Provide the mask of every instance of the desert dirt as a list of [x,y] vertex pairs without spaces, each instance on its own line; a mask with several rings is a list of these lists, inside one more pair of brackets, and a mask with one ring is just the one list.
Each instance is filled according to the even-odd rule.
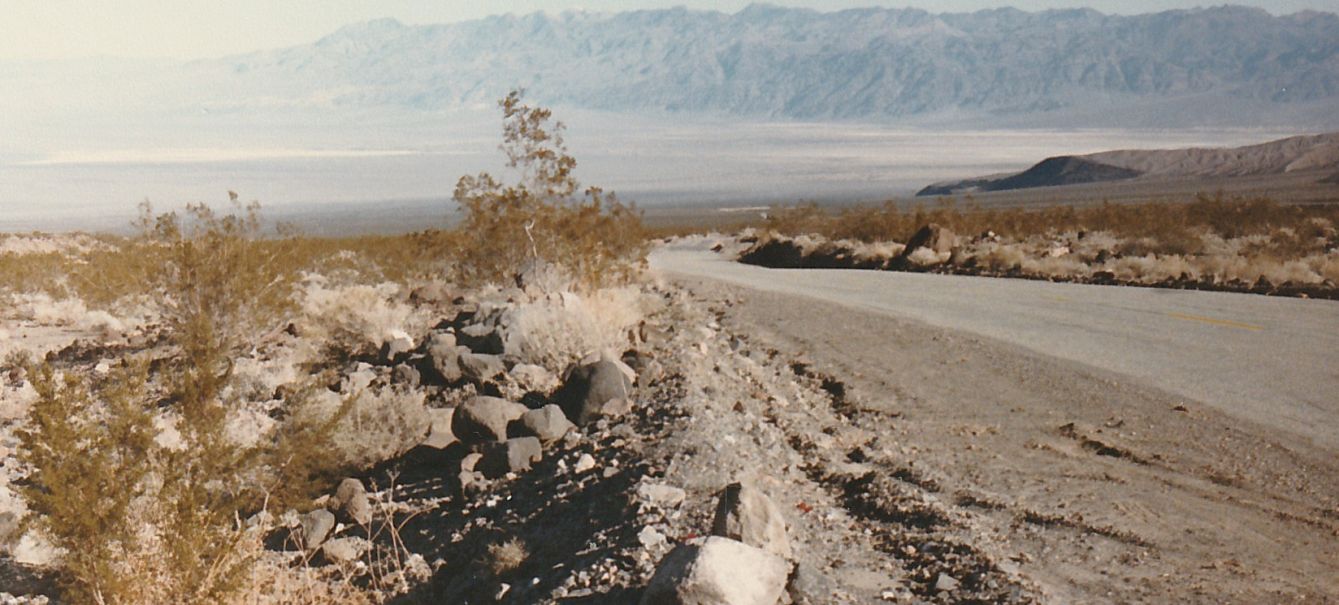
[[[711,533],[717,501],[726,485],[743,480],[767,493],[783,514],[793,570],[787,591],[796,603],[1325,603],[1339,596],[1339,463],[1332,445],[1316,445],[1275,424],[1253,423],[1121,375],[980,336],[792,294],[769,293],[661,271],[636,288],[644,317],[609,345],[636,372],[633,408],[570,432],[545,448],[532,468],[489,479],[458,480],[468,448],[420,446],[357,473],[376,504],[376,527],[396,526],[394,534],[342,523],[331,532],[331,543],[376,544],[368,553],[402,553],[421,572],[383,600],[398,603],[636,603],[668,554]],[[380,586],[353,562],[295,548],[286,511],[274,511],[280,519],[261,555],[263,568],[284,579],[254,602],[282,602],[278,588],[300,576],[330,583],[331,591]],[[121,347],[153,349],[152,338],[123,342],[84,328],[8,320],[8,345],[44,353],[68,371],[89,373]],[[504,394],[534,409],[555,397],[552,385],[519,395],[519,377],[508,375],[441,388],[409,383],[391,363],[346,363],[340,365],[345,380],[365,375],[375,387],[423,393],[434,412],[454,407],[474,392]],[[454,302],[411,303],[433,329],[412,335],[425,344],[449,322],[464,333],[479,307],[516,308],[523,294],[462,292]],[[21,386],[11,376],[3,398],[13,408],[0,418],[0,467],[17,486],[14,431],[22,423]],[[0,593],[57,596],[47,570],[12,565],[0,556]],[[251,353],[266,373],[303,339],[284,337]],[[525,550],[512,570],[490,570],[496,546],[514,540]],[[552,293],[529,304],[569,299]],[[564,367],[539,368],[557,379]]]
[[760,292],[697,279],[680,278],[696,295],[735,301],[721,319],[725,330],[748,335],[753,344],[781,351],[814,375],[826,376],[828,389],[838,394],[840,430],[862,431],[871,440],[847,454],[869,465],[872,489],[860,497],[876,499],[890,491],[937,504],[946,516],[929,518],[913,508],[877,506],[864,512],[882,552],[899,564],[913,566],[919,555],[914,536],[953,527],[968,550],[988,554],[1042,602],[1325,602],[1339,595],[1339,463],[1333,450],[1313,446],[1291,434],[1233,418],[1204,406],[1077,363],[1061,361],[983,338],[796,296]]

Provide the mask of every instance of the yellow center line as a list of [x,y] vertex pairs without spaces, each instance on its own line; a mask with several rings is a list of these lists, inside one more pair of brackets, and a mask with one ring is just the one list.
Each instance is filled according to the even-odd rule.
[[1168,312],[1166,315],[1173,318],[1182,320],[1200,322],[1208,324],[1234,328],[1253,331],[1260,331],[1265,329],[1262,326],[1208,317]]

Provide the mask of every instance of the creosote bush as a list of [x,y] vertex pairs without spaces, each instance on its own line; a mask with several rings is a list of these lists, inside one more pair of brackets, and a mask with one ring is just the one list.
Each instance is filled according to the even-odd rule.
[[508,158],[508,165],[520,171],[518,183],[506,184],[487,173],[461,177],[453,195],[466,214],[455,241],[456,278],[465,283],[504,281],[521,272],[531,259],[541,259],[564,268],[584,286],[598,287],[626,281],[644,264],[647,247],[639,213],[599,187],[582,188],[573,173],[577,162],[567,151],[563,138],[564,124],[551,120],[551,110],[522,104],[521,93],[514,91],[498,103],[503,112],[504,134],[502,148]]
[[[153,251],[163,264],[151,283],[163,302],[162,315],[174,353],[150,378],[143,362],[133,362],[102,381],[58,376],[51,363],[27,367],[39,396],[31,409],[21,455],[32,471],[26,496],[38,524],[65,552],[67,592],[75,602],[130,603],[218,603],[231,597],[249,574],[256,549],[241,519],[269,505],[294,505],[329,487],[336,462],[323,459],[336,427],[350,413],[347,401],[315,423],[302,414],[290,414],[271,440],[244,446],[228,436],[228,415],[242,403],[232,392],[233,359],[255,334],[290,314],[296,273],[285,265],[282,246],[258,240],[260,221],[254,204],[240,214],[218,215],[205,206],[190,206],[185,220],[173,213],[155,216],[145,208],[146,236],[134,245]],[[158,444],[154,420],[161,402],[181,437],[180,448]],[[303,392],[293,399],[291,411],[300,411],[308,400]]]

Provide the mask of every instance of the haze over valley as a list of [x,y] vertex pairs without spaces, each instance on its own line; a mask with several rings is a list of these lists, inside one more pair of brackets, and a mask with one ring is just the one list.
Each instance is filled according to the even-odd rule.
[[498,168],[496,100],[518,86],[566,120],[580,176],[644,205],[876,200],[910,195],[932,181],[1021,170],[1042,157],[1134,148],[1244,145],[1339,127],[1339,16],[1314,11],[1281,16],[1239,6],[1119,17],[1082,9],[1033,13],[1011,9],[939,15],[913,9],[868,9],[827,12],[756,5],[735,14],[677,9],[605,13],[572,12],[493,17],[444,25],[406,25],[390,19],[351,25],[308,45],[192,62],[116,59],[0,61],[0,86],[21,93],[0,96],[0,138],[0,228],[103,227],[120,223],[142,198],[167,206],[236,191],[276,209],[332,207],[393,200],[424,213],[441,209],[459,175]]

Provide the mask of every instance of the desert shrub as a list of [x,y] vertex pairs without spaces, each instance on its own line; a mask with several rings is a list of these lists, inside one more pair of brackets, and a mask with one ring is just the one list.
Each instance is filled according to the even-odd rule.
[[[162,264],[155,273],[155,282],[163,296],[164,317],[175,339],[184,345],[201,346],[222,352],[232,350],[247,338],[283,319],[293,308],[292,291],[298,277],[285,247],[261,240],[262,231],[258,204],[253,203],[231,214],[221,215],[202,203],[188,206],[184,217],[174,212],[154,216],[150,207],[145,203],[141,222],[149,241],[162,249]],[[186,362],[197,364],[205,360],[190,357],[194,352],[187,350]]]
[[303,314],[299,323],[305,336],[326,343],[326,347],[338,357],[371,352],[393,337],[396,330],[414,333],[425,327],[427,317],[410,305],[400,302],[396,297],[402,287],[389,281],[374,285],[355,285],[341,286],[331,285],[322,276],[310,275],[304,281],[301,303]]
[[338,398],[333,402],[323,395],[330,393],[317,384],[323,380],[313,380],[294,391],[284,406],[285,416],[271,436],[272,441],[263,453],[263,461],[271,471],[265,496],[267,507],[282,510],[293,508],[306,509],[313,497],[329,488],[347,467],[340,459],[332,455],[331,449],[335,441],[335,435],[353,410],[353,400],[349,398]]
[[1033,236],[1083,231],[1104,231],[1123,239],[1147,239],[1150,249],[1143,252],[1175,254],[1200,253],[1202,235],[1211,234],[1226,238],[1276,234],[1283,236],[1282,228],[1292,233],[1282,238],[1280,250],[1320,250],[1335,237],[1332,224],[1339,219],[1339,205],[1308,206],[1286,205],[1264,198],[1237,198],[1216,194],[1198,194],[1193,200],[1123,204],[1104,203],[1089,207],[1055,206],[1032,209],[990,209],[971,201],[963,208],[952,200],[940,200],[932,206],[918,205],[903,211],[892,201],[879,206],[851,207],[831,214],[811,204],[778,209],[767,220],[764,227],[785,235],[812,233],[836,239],[854,239],[862,241],[904,241],[926,223],[937,223],[968,237],[989,230],[1019,241]]
[[141,528],[144,510],[140,507],[148,490],[154,466],[154,430],[151,417],[142,405],[147,380],[144,367],[122,368],[104,389],[94,390],[71,375],[58,376],[50,366],[29,365],[26,371],[38,397],[30,409],[27,427],[18,432],[22,446],[19,459],[34,470],[22,492],[30,509],[37,514],[32,523],[62,551],[67,597],[73,602],[133,603],[146,601],[144,579],[135,572],[148,556],[149,549]]
[[589,288],[626,281],[644,265],[646,250],[645,235],[639,213],[599,187],[582,188],[573,173],[577,161],[568,153],[563,138],[564,124],[552,121],[550,110],[522,104],[520,92],[513,92],[498,103],[503,112],[503,145],[510,167],[519,170],[519,181],[508,185],[485,173],[460,178],[452,198],[462,207],[465,216],[453,245],[456,277],[464,283],[498,282],[518,274],[530,259],[541,259],[562,267]]
[[[331,462],[324,461],[334,425],[283,422],[272,438],[243,444],[230,433],[229,422],[243,403],[232,384],[235,355],[259,329],[286,317],[292,307],[291,286],[297,278],[282,242],[259,242],[260,222],[254,204],[239,214],[221,215],[199,205],[190,207],[184,220],[174,213],[154,216],[145,208],[146,237],[134,245],[155,251],[162,264],[150,283],[162,300],[162,313],[175,354],[158,367],[153,384],[143,370],[118,372],[95,387],[72,378],[58,385],[50,365],[30,367],[40,396],[31,409],[22,454],[33,469],[29,499],[44,529],[66,550],[71,592],[76,601],[213,603],[228,598],[242,583],[258,551],[240,519],[270,502],[287,503],[309,497],[329,479]],[[163,402],[181,441],[177,446],[157,443],[152,412]],[[342,403],[332,416],[336,424],[346,413]]]
[[616,348],[626,343],[628,332],[646,316],[650,299],[633,287],[601,289],[581,295],[570,293],[522,303],[507,311],[501,321],[506,327],[507,340],[515,342],[515,351],[521,362],[552,368],[564,368],[590,354]]
[[386,388],[382,389],[369,389],[352,394],[347,399],[349,405],[340,407],[337,413],[328,417],[339,418],[329,437],[330,446],[327,455],[338,461],[343,468],[364,468],[398,456],[419,444],[427,433],[431,423],[425,403],[425,395],[420,391],[408,391]]

